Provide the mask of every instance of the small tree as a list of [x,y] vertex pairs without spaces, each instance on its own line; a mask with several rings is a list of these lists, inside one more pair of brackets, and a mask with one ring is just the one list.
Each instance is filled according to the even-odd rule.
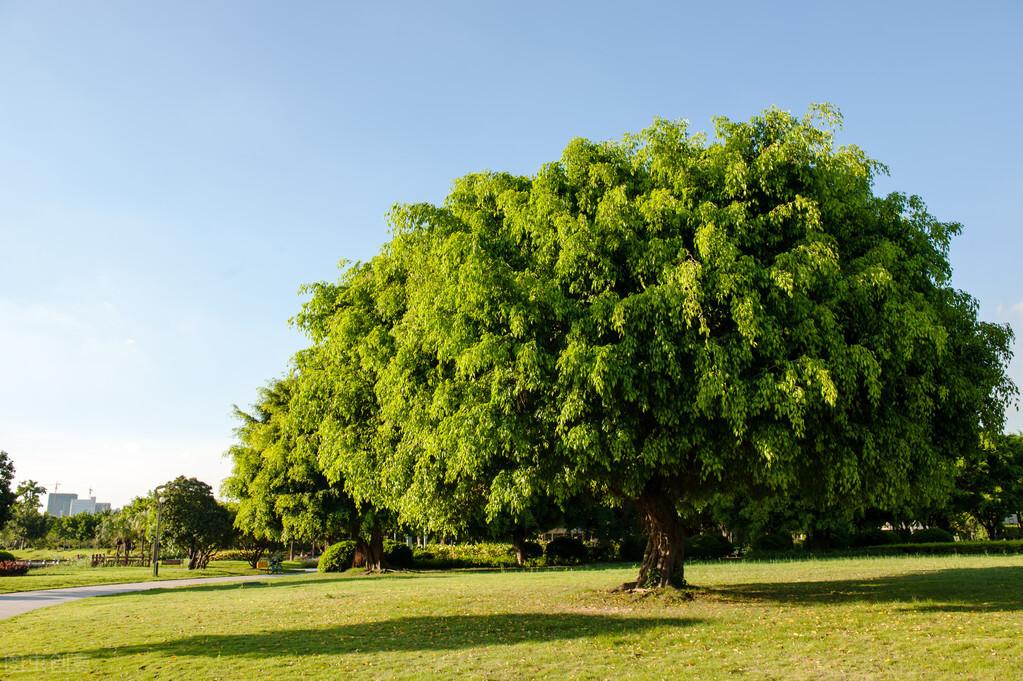
[[48,529],[48,516],[44,515],[40,510],[42,495],[46,493],[46,489],[33,480],[28,480],[19,484],[15,492],[17,500],[13,507],[9,526],[13,534],[15,543],[21,548],[34,541],[45,537]]
[[15,471],[14,465],[6,451],[0,451],[0,529],[4,526],[11,517],[12,509],[17,499],[17,494],[12,488]]
[[984,528],[991,539],[1001,539],[1003,535],[1003,524],[1006,517],[1015,513],[1018,519],[1023,508],[1023,434],[997,436],[986,440],[975,455],[966,459],[958,479],[954,505],[955,509],[970,514]]
[[229,511],[214,498],[211,487],[198,479],[181,476],[163,486],[161,516],[161,541],[167,541],[188,555],[188,569],[205,569],[213,552],[230,543],[231,519]]

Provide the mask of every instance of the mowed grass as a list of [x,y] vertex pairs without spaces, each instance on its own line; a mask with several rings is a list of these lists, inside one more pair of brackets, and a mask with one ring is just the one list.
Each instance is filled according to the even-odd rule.
[[[150,581],[154,581],[151,567],[100,567],[93,568],[86,564],[67,564],[29,570],[27,575],[0,577],[0,594],[7,593],[95,585]],[[208,577],[263,574],[262,570],[253,570],[243,561],[218,561],[210,563],[208,569],[188,571],[184,566],[160,566],[158,580],[166,580]]]
[[371,577],[356,574],[291,576],[265,583],[223,584],[89,599],[0,621],[0,678],[147,678],[202,679],[361,678],[804,679],[1020,679],[1023,623],[1023,556],[953,556],[858,559],[773,563],[707,563],[688,567],[688,578],[700,587],[691,596],[612,594],[608,589],[635,575],[632,567],[526,572],[462,572],[399,574]]

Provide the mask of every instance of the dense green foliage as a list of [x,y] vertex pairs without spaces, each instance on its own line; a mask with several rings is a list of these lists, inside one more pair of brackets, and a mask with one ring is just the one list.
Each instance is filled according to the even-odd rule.
[[330,545],[321,555],[318,564],[318,572],[339,572],[347,570],[352,567],[356,551],[356,543],[351,540],[343,540]]

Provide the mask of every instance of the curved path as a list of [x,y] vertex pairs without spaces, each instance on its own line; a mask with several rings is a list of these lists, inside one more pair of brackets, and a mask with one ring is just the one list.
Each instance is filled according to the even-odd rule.
[[257,575],[196,578],[87,586],[0,594],[0,619],[4,619],[37,609],[94,596],[114,595],[141,591],[227,582],[261,581],[286,576],[292,576],[306,572],[300,573],[293,572],[277,575]]

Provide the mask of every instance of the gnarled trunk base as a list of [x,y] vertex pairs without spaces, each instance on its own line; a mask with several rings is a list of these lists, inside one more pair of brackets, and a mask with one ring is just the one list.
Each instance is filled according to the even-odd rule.
[[357,539],[357,544],[355,560],[355,567],[363,567],[368,573],[383,572],[387,567],[384,555],[383,536],[379,525],[374,524],[368,540],[359,535]]
[[673,587],[679,588],[686,585],[684,574],[684,554],[685,534],[683,525],[676,509],[674,498],[662,490],[649,487],[636,501],[648,539],[647,545],[637,581],[633,587],[643,589]]

